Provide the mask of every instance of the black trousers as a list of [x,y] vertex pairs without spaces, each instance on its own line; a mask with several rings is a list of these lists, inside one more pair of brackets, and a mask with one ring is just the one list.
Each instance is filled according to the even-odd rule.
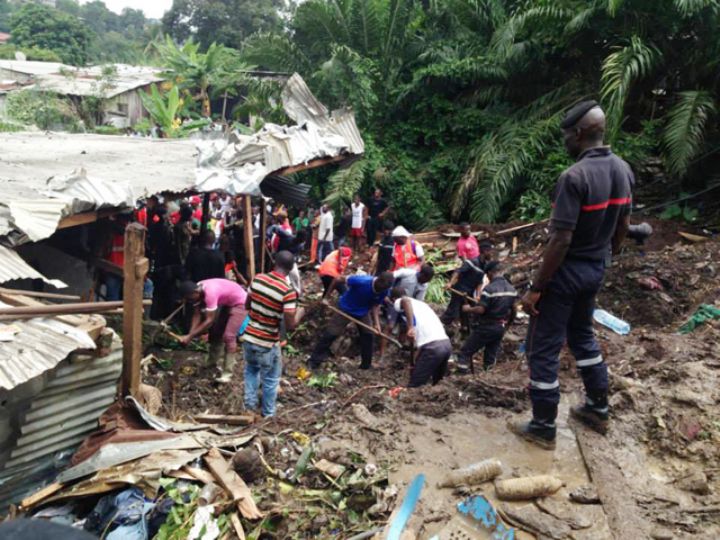
[[464,329],[468,326],[469,320],[468,315],[462,312],[462,307],[465,303],[466,299],[462,296],[455,293],[451,293],[451,298],[446,310],[441,317],[442,324],[448,325],[452,324],[456,320],[460,319],[461,325]]
[[448,361],[452,353],[452,346],[450,340],[433,341],[425,345],[419,349],[415,364],[412,370],[408,387],[417,387],[432,382],[433,385],[438,383],[444,376],[447,370]]
[[376,242],[377,234],[381,228],[381,220],[376,217],[368,217],[366,224],[367,242],[368,246],[372,246]]
[[[338,314],[334,314],[326,323],[326,329],[318,341],[311,355],[308,360],[308,365],[313,369],[319,367],[325,359],[329,356],[332,343],[345,332],[345,329],[349,323],[347,319]],[[369,369],[371,366],[374,342],[374,334],[370,332],[366,329],[358,325],[359,335],[359,341],[361,352],[361,369]],[[371,319],[369,313],[359,321],[372,326]]]
[[505,326],[497,322],[497,324],[477,324],[473,326],[472,331],[464,343],[458,356],[458,363],[466,365],[469,365],[473,357],[480,349],[484,349],[484,366],[487,368],[495,365],[503,336],[505,332]]

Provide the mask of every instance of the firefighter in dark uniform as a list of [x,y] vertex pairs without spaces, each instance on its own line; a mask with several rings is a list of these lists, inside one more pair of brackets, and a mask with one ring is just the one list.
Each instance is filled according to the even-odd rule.
[[472,332],[462,346],[457,358],[457,370],[466,373],[470,370],[472,358],[480,349],[484,349],[484,367],[486,371],[494,367],[500,347],[506,328],[515,318],[515,302],[518,296],[516,290],[503,275],[503,270],[498,261],[492,261],[486,265],[486,272],[490,281],[481,293],[478,305],[473,307],[467,304],[462,307],[463,312],[475,316],[471,323]]
[[576,162],[561,175],[554,190],[549,239],[539,268],[528,291],[522,299],[523,308],[531,316],[526,343],[526,350],[530,371],[529,391],[532,403],[532,420],[528,423],[512,423],[509,427],[520,436],[547,449],[555,449],[556,423],[560,395],[558,375],[560,352],[566,340],[574,357],[584,385],[586,397],[585,404],[571,409],[571,416],[601,433],[607,432],[608,416],[608,379],[607,368],[594,335],[592,323],[595,301],[612,253],[618,252],[628,229],[634,179],[630,166],[603,144],[606,122],[604,113],[595,101],[584,101],[570,109],[561,124],[565,146]]
[[[473,258],[465,259],[460,267],[455,270],[450,281],[446,286],[446,289],[453,289],[468,296],[472,296],[477,288],[483,283],[483,279],[486,271],[486,265],[491,261],[493,245],[488,241],[483,241],[480,245],[480,256]],[[463,296],[451,291],[451,298],[446,310],[441,317],[443,324],[450,325],[460,317],[464,327],[466,324],[461,308],[466,303],[467,299]]]

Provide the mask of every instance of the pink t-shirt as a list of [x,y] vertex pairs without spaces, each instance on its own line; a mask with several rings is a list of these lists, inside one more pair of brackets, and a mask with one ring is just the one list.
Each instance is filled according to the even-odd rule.
[[459,257],[468,259],[477,257],[480,253],[479,246],[477,241],[475,237],[471,235],[470,237],[466,238],[460,238],[457,243],[457,251]]
[[245,289],[236,282],[221,278],[215,278],[201,281],[197,284],[201,286],[204,293],[204,302],[206,311],[214,311],[220,307],[227,307],[244,306],[247,298],[247,293]]

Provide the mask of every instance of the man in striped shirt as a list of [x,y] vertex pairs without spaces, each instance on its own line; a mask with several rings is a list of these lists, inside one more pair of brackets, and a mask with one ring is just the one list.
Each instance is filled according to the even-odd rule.
[[292,253],[280,250],[275,257],[275,269],[269,273],[257,275],[250,285],[246,306],[249,312],[250,321],[243,337],[243,350],[245,362],[245,374],[244,403],[247,410],[258,410],[258,389],[262,383],[262,415],[267,418],[275,415],[277,391],[282,371],[282,364],[280,344],[280,325],[283,320],[287,330],[293,330],[298,326],[304,314],[304,308],[297,308],[298,294],[288,282],[287,277],[293,268],[294,260]]

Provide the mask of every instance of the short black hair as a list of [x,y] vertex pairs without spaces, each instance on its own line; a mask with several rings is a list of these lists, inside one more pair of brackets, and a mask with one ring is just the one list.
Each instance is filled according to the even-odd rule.
[[284,250],[278,252],[275,256],[275,266],[286,273],[288,273],[294,268],[295,260],[293,255],[290,251]]
[[495,260],[494,261],[490,261],[485,267],[486,274],[487,273],[502,273],[503,269],[501,264],[499,261]]
[[403,297],[407,294],[405,290],[402,286],[395,286],[391,291],[390,296],[391,300],[396,300]]
[[468,227],[471,225],[467,222],[462,222],[458,225],[463,228]]
[[395,224],[391,221],[389,220],[385,220],[383,223],[383,230],[386,231],[391,231],[395,228]]
[[561,129],[571,129],[592,109],[600,105],[594,100],[585,100],[576,104],[567,111],[560,125]]
[[432,280],[435,274],[435,270],[432,264],[427,263],[422,265],[418,277],[422,277],[426,278],[426,282]]
[[382,290],[386,290],[390,289],[393,285],[394,281],[394,276],[392,272],[387,271],[382,273],[377,277],[377,281],[378,287]]
[[199,288],[198,284],[193,281],[189,280],[185,280],[180,283],[179,287],[179,291],[181,295],[185,298],[189,297],[192,293],[197,292]]

